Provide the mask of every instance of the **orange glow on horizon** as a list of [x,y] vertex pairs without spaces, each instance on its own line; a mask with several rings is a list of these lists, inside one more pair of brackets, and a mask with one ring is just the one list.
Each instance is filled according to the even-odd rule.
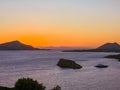
[[50,0],[52,1],[46,0],[34,0],[34,4],[31,0],[19,1],[15,0],[11,1],[9,0],[7,1],[0,1],[0,8],[1,13],[0,16],[0,43],[8,42],[9,41],[18,40],[26,44],[28,44],[36,47],[37,46],[58,46],[89,47],[97,47],[102,44],[108,42],[116,42],[120,43],[120,38],[119,40],[120,32],[120,14],[119,10],[120,8],[120,4],[119,6],[120,1],[109,1],[95,0],[92,2],[89,0],[83,0],[71,1],[73,0],[68,1],[60,0],[60,2],[58,1]]
[[[31,45],[35,47],[40,46],[63,46],[80,47],[97,47],[102,44],[106,42],[118,42],[119,44],[119,37],[118,39],[119,33],[113,32],[112,33],[112,29],[110,33],[110,30],[108,35],[106,30],[105,32],[99,30],[97,31],[95,30],[100,28],[90,27],[92,28],[78,27],[79,28],[74,27],[70,28],[71,27],[42,27],[31,25],[29,27],[27,26],[25,27],[20,25],[20,26],[17,26],[11,27],[11,30],[8,26],[7,28],[3,28],[4,31],[1,32],[0,44],[1,43],[16,40],[18,40],[26,44]],[[18,29],[17,28],[21,26],[22,27]],[[90,32],[93,30],[95,32]],[[36,28],[33,28],[34,27]]]

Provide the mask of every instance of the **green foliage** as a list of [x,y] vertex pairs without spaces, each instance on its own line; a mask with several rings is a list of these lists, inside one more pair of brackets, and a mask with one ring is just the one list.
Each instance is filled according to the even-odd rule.
[[[0,90],[45,90],[46,87],[42,85],[44,84],[39,84],[37,81],[30,78],[20,78],[22,79],[18,79],[16,82],[14,87],[12,88],[4,87],[0,86]],[[57,85],[57,86],[50,90],[61,90],[61,87]]]
[[33,80],[34,79],[28,78],[20,78],[22,79],[18,79],[18,80],[15,84],[15,90],[45,90],[45,86],[42,85],[44,84],[39,84],[38,82]]
[[61,87],[57,85],[57,86],[50,90],[61,90]]

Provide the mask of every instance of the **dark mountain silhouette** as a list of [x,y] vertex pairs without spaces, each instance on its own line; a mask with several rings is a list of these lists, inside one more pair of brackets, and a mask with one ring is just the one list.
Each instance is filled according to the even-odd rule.
[[119,44],[115,42],[116,43],[106,43],[97,48],[93,49],[79,50],[69,50],[63,52],[120,52],[120,45]]
[[6,43],[0,44],[0,50],[40,50],[37,48],[35,48],[29,45],[24,44],[18,41],[10,41],[12,42],[8,42]]
[[97,48],[97,49],[104,50],[115,50],[120,49],[120,45],[119,44],[115,42],[116,43],[107,43]]

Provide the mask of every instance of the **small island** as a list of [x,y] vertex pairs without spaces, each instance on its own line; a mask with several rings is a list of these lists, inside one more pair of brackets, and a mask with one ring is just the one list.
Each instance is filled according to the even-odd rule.
[[106,58],[117,59],[118,59],[119,62],[120,60],[120,54],[116,54],[118,55],[109,55],[104,57]]
[[65,59],[60,59],[58,63],[57,62],[57,66],[61,67],[62,68],[68,68],[77,69],[81,69],[82,67],[82,66],[78,64],[74,61]]
[[94,67],[98,68],[107,68],[109,66],[107,65],[99,64]]

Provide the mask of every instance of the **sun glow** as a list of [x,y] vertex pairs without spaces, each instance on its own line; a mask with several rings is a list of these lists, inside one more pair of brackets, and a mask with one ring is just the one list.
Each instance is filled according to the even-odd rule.
[[27,44],[29,44],[35,46],[73,46],[96,47],[102,43],[107,42],[116,42],[120,43],[119,37],[120,35],[120,27],[119,23],[120,19],[120,15],[119,10],[120,10],[119,1],[110,1],[106,0],[104,1],[92,0],[93,2],[88,1],[90,0],[77,0],[73,1],[71,0],[67,1],[61,0],[56,1],[54,0],[49,1],[49,0],[45,1],[41,1],[35,0],[34,2],[30,0],[23,1],[19,1],[13,0],[11,1],[11,2],[8,0],[4,1],[0,1],[0,9],[1,13],[0,18],[0,43],[7,42],[5,41],[19,40]]

